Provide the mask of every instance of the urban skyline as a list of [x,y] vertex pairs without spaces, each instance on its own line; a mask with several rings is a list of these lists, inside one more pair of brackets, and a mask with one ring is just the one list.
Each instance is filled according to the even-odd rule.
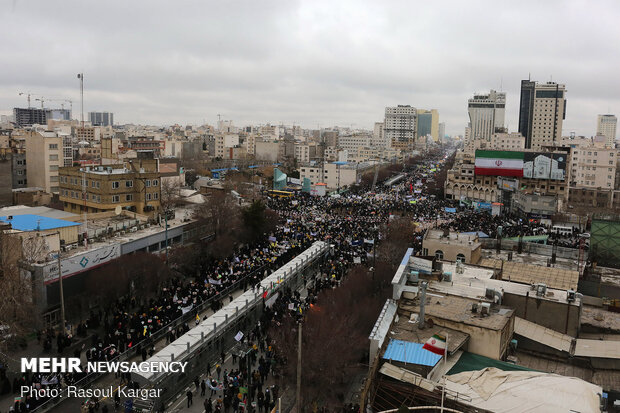
[[[617,55],[608,39],[615,38],[618,30],[610,23],[620,6],[610,1],[588,6],[577,2],[550,2],[538,7],[539,12],[528,16],[532,30],[524,30],[521,24],[528,4],[502,8],[488,2],[477,2],[477,6],[457,11],[458,3],[447,2],[436,6],[400,3],[354,5],[300,2],[222,5],[191,4],[177,12],[163,3],[150,3],[149,10],[121,4],[89,7],[70,3],[61,12],[46,3],[28,9],[21,2],[1,6],[11,18],[2,32],[10,65],[0,87],[0,111],[9,115],[13,107],[26,107],[26,99],[17,93],[30,91],[43,97],[79,100],[79,87],[74,73],[85,72],[85,112],[107,110],[116,113],[117,122],[161,125],[215,123],[218,113],[240,125],[251,123],[299,124],[306,128],[335,125],[371,129],[374,122],[382,119],[384,107],[401,104],[438,109],[449,135],[462,134],[468,120],[466,101],[475,93],[487,93],[490,89],[506,92],[506,125],[510,131],[517,131],[520,80],[529,78],[542,83],[552,80],[566,85],[569,96],[564,133],[590,136],[596,133],[596,115],[617,112],[619,91],[610,61],[599,57]],[[563,41],[551,44],[540,40],[548,33],[562,33]],[[588,63],[587,67],[573,65],[575,54]],[[163,31],[155,18],[164,11]],[[29,54],[19,45],[30,41]],[[471,25],[472,21],[485,21],[485,25]],[[83,19],[96,13],[98,19]]]

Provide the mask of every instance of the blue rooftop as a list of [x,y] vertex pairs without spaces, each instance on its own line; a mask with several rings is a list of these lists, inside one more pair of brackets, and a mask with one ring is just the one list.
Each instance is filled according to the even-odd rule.
[[423,348],[423,344],[412,342],[391,339],[383,356],[384,359],[406,363],[427,366],[435,366],[441,359],[443,357]]
[[10,221],[7,216],[0,217],[0,221],[11,224],[13,229],[21,231],[41,231],[59,228],[78,226],[81,224],[79,223],[72,222],[59,219],[51,218],[38,215],[27,214],[23,215],[14,215]]

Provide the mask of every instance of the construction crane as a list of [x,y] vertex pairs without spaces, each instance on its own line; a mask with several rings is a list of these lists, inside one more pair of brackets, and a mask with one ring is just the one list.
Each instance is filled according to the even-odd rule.
[[[47,99],[48,102],[51,101],[67,102],[70,103],[70,110],[72,114],[72,100],[66,99]],[[64,111],[64,103],[61,103],[61,107]]]
[[31,106],[31,93],[29,92],[20,92],[18,96],[27,95],[28,107],[29,109]]
[[41,109],[44,109],[44,103],[45,99],[42,95],[41,98],[38,98],[34,100],[36,101],[40,101],[41,103]]

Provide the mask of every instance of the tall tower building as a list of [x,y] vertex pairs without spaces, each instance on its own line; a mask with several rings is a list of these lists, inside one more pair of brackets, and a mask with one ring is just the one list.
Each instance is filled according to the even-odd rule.
[[609,114],[605,114],[603,115],[598,115],[597,120],[597,135],[602,135],[607,138],[606,145],[607,146],[612,148],[615,147],[616,130],[617,124],[617,116]]
[[492,90],[487,94],[479,94],[468,100],[468,111],[471,127],[471,139],[490,141],[494,133],[498,132],[502,132],[504,128],[505,114],[506,94],[503,92],[498,92]]
[[525,137],[525,147],[537,149],[543,146],[553,146],[561,139],[562,133],[562,126],[566,110],[565,85],[552,82],[540,83],[528,80],[522,80],[521,87],[519,122],[519,127],[518,131]]
[[414,145],[417,132],[417,109],[408,105],[399,105],[396,107],[386,107],[385,111],[384,132],[384,137],[390,144],[392,148],[401,149],[411,149]]
[[90,121],[93,126],[113,126],[113,112],[89,112],[88,117]]
[[429,135],[430,135],[435,142],[437,142],[439,138],[439,115],[436,109],[427,110],[421,109],[417,109],[417,135],[420,139]]

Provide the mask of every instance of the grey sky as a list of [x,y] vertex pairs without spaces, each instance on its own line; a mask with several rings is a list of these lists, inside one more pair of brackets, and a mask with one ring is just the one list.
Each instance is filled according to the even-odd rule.
[[340,125],[371,128],[374,121],[382,121],[385,105],[408,104],[422,108],[437,108],[449,134],[462,134],[467,121],[466,100],[473,94],[502,86],[507,93],[507,122],[511,131],[517,129],[520,80],[528,77],[540,81],[554,80],[566,84],[568,102],[564,133],[594,134],[597,113],[620,113],[620,34],[618,1],[459,1],[264,1],[163,1],[5,0],[0,2],[2,66],[0,81],[0,110],[6,112],[15,106],[25,106],[26,102],[17,92],[29,90],[44,97],[74,99],[74,116],[79,118],[79,86],[76,73],[85,72],[85,110],[113,110],[116,123],[185,124],[215,123],[218,113],[236,124],[294,122],[305,127]]

